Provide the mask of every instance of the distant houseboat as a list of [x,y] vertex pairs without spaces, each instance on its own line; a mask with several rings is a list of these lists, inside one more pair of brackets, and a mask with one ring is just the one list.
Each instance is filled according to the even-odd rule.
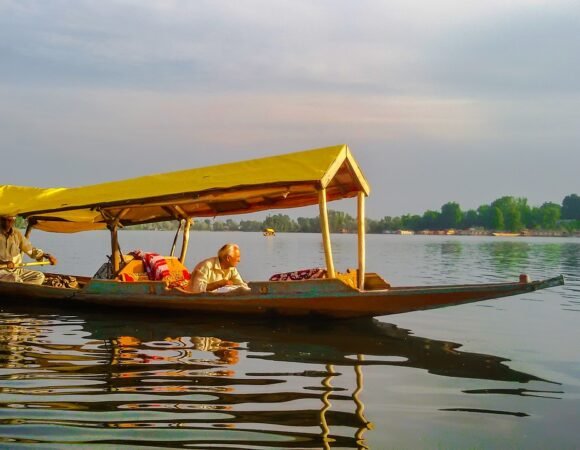
[[272,228],[265,228],[263,231],[263,235],[266,236],[275,236],[275,230]]

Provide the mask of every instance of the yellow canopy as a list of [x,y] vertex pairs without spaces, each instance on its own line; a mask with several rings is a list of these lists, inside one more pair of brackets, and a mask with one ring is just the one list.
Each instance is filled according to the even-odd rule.
[[179,219],[249,213],[263,210],[300,207],[318,203],[318,190],[326,188],[328,201],[356,196],[358,192],[370,193],[369,186],[346,144],[331,147],[323,148],[202,168],[191,169],[75,188],[51,188],[47,189],[15,186],[0,186],[0,214],[20,215],[27,218],[34,227],[47,231],[58,232],[71,232],[106,228],[106,224],[116,220],[123,226],[145,223]]

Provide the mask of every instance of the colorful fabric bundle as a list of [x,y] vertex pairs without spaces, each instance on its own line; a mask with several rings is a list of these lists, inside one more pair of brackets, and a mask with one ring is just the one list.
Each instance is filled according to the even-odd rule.
[[156,281],[160,281],[164,280],[170,276],[170,271],[166,259],[162,256],[156,253],[144,253],[143,260],[146,271],[150,280]]
[[[129,253],[135,258],[142,261],[149,280],[156,281],[166,281],[169,287],[179,287],[184,288],[189,284],[190,276],[189,271],[182,266],[175,258],[170,258],[171,261],[156,253],[150,252],[143,252],[138,250]],[[134,281],[132,280],[123,280],[126,281]]]
[[281,273],[275,274],[270,277],[269,281],[295,281],[309,279],[318,279],[326,277],[326,270],[322,268],[313,268],[311,269],[305,269],[291,272]]

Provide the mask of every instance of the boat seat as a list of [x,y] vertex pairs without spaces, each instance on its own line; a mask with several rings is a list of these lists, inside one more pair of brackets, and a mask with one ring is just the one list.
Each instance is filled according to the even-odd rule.
[[143,281],[148,281],[149,279],[148,275],[145,269],[143,261],[138,259],[134,259],[129,261],[118,274],[118,279],[122,281],[130,282]]
[[[170,285],[187,285],[189,280],[189,272],[185,266],[181,263],[177,257],[163,257],[167,264],[169,271],[169,275],[165,277],[161,280],[166,282]],[[133,259],[127,263],[125,267],[119,272],[118,277],[120,281],[130,282],[147,281],[151,281],[146,270],[143,260],[139,259]]]

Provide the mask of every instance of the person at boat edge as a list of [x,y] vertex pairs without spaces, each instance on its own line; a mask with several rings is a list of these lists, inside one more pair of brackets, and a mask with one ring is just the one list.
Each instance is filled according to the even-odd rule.
[[33,247],[31,243],[19,230],[14,227],[15,220],[15,216],[7,215],[2,215],[0,218],[0,281],[5,281],[23,283],[35,284],[39,285],[43,284],[45,276],[42,272],[22,268],[23,262],[22,253],[26,253],[31,258],[39,262],[45,259],[49,260],[51,265],[57,264],[57,259],[52,255],[38,248]]
[[217,256],[208,258],[203,260],[196,265],[191,274],[191,281],[189,285],[189,290],[194,293],[224,291],[228,291],[237,289],[248,290],[250,289],[243,280],[236,268],[240,261],[241,257],[240,249],[237,244],[229,243],[222,246],[219,250]]

